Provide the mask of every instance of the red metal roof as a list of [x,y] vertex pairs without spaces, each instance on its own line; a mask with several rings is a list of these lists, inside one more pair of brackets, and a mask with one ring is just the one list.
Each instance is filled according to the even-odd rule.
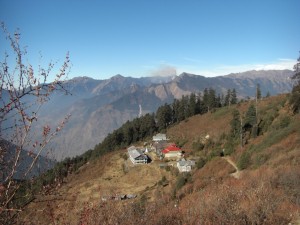
[[173,144],[169,146],[162,151],[162,153],[166,154],[167,153],[171,151],[172,152],[178,151],[178,152],[182,150],[179,148],[174,144]]

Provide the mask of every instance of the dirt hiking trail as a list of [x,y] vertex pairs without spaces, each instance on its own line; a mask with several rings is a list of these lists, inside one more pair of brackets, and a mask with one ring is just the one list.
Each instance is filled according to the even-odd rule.
[[222,158],[225,160],[234,167],[236,171],[235,172],[230,174],[232,176],[237,179],[239,179],[241,174],[241,172],[237,166],[236,163],[232,161],[232,159],[228,156]]

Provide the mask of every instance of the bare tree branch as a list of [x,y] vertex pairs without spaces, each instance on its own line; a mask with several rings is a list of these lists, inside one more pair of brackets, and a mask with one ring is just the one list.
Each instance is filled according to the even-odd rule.
[[[0,162],[1,170],[10,171],[1,175],[6,177],[0,177],[1,192],[0,199],[0,223],[9,223],[16,213],[21,211],[25,204],[15,207],[13,201],[20,187],[20,183],[15,181],[14,177],[17,172],[22,152],[24,152],[29,142],[32,147],[31,151],[35,153],[30,164],[22,174],[22,179],[27,179],[38,159],[51,141],[61,130],[65,125],[71,115],[66,116],[62,122],[52,131],[49,125],[45,124],[40,132],[40,140],[32,140],[31,134],[34,125],[38,120],[38,115],[43,105],[48,102],[52,95],[57,92],[61,92],[65,94],[70,94],[68,90],[64,87],[64,82],[70,71],[70,60],[69,53],[67,53],[64,61],[57,73],[53,74],[56,63],[49,62],[47,69],[39,65],[36,73],[32,65],[28,63],[24,63],[27,52],[26,48],[22,48],[20,43],[21,35],[20,31],[16,30],[12,36],[2,22],[0,26],[12,51],[12,55],[16,58],[13,64],[9,59],[9,54],[5,51],[3,61],[0,62],[0,141],[9,138],[8,141],[14,144],[14,153],[13,162],[9,164],[3,160],[5,154],[13,152],[10,148],[1,145],[0,158]],[[49,82],[50,77],[55,75],[54,80]]]

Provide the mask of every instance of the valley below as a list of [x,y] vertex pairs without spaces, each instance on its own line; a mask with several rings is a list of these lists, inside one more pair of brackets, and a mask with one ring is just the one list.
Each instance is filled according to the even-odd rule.
[[259,83],[263,96],[290,92],[292,85],[291,77],[293,72],[289,70],[278,70],[266,71],[263,70],[259,71],[253,71],[216,77],[206,77],[187,73],[183,73],[177,76],[161,77],[148,77],[134,78],[117,75],[105,80],[96,80],[86,77],[79,77],[65,82],[64,85],[71,95],[64,95],[60,93],[54,93],[50,100],[41,111],[35,131],[39,139],[43,125],[49,125],[53,130],[61,122],[66,115],[70,115],[68,122],[62,131],[53,141],[49,148],[48,153],[55,159],[59,161],[67,157],[73,157],[93,148],[99,143],[110,133],[121,126],[127,121],[149,113],[153,113],[162,105],[166,103],[170,104],[176,99],[195,93],[203,96],[205,88],[213,88],[220,97],[224,97],[229,89],[235,89],[237,94],[238,99],[244,99],[251,98],[255,92],[256,86]]

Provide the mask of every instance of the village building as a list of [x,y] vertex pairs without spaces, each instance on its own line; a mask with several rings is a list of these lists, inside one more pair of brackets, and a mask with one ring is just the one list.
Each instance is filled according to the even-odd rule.
[[133,164],[146,164],[148,161],[148,156],[144,154],[141,150],[138,149],[134,146],[132,146],[127,149],[128,151],[129,157],[130,159]]
[[163,153],[164,157],[169,159],[172,158],[180,158],[182,156],[182,152],[180,148],[179,148],[174,144],[169,145],[167,148],[166,147],[163,151],[162,149],[162,155]]
[[162,154],[162,150],[163,150],[170,144],[166,141],[157,141],[156,143],[155,141],[152,145],[152,147],[155,151],[157,155],[161,155]]
[[185,160],[183,157],[181,160],[177,161],[177,167],[180,173],[181,172],[189,172],[191,171],[193,166],[195,166],[195,161],[189,160]]
[[153,137],[153,141],[155,142],[162,141],[166,141],[167,139],[166,134],[163,134],[159,133],[154,136]]

